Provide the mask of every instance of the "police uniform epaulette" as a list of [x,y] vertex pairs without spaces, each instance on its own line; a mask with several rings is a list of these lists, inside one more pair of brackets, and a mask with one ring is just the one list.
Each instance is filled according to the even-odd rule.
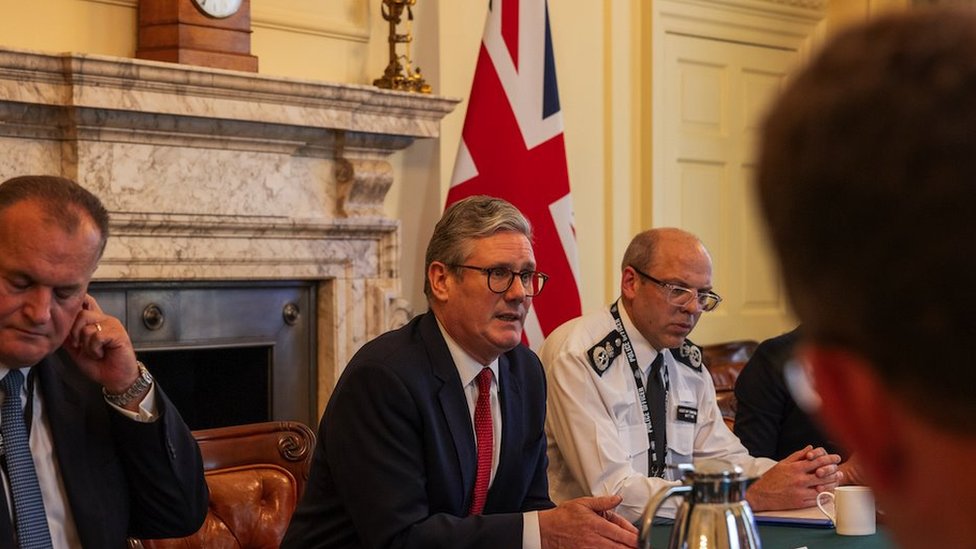
[[702,372],[702,349],[686,338],[680,347],[671,350],[672,356],[680,363],[698,372]]
[[606,337],[587,350],[587,358],[591,366],[598,375],[602,376],[612,363],[614,359],[622,353],[622,339],[616,330],[612,330]]

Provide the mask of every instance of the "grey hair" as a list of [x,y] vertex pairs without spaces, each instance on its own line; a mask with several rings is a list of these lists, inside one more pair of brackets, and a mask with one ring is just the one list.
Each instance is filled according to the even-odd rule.
[[428,299],[432,296],[429,279],[426,275],[431,264],[436,261],[449,265],[462,264],[471,254],[474,240],[491,236],[499,232],[514,232],[522,234],[531,241],[532,237],[531,225],[518,209],[505,200],[483,195],[475,195],[456,202],[447,209],[435,227],[426,251],[424,292]]

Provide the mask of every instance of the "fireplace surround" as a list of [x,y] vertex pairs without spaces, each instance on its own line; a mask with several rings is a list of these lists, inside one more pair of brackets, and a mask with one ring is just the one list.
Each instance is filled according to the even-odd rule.
[[293,366],[308,373],[307,388],[312,418],[322,411],[342,367],[363,342],[407,320],[413,308],[400,297],[400,223],[384,215],[383,200],[394,179],[389,157],[418,139],[437,137],[440,120],[456,106],[458,99],[381,90],[372,87],[283,78],[139,60],[80,54],[52,54],[0,48],[0,173],[2,179],[29,173],[59,174],[74,179],[100,197],[110,212],[112,233],[94,281],[110,291],[129,291],[113,284],[144,285],[144,289],[207,286],[221,290],[244,282],[258,286],[295,280],[309,289],[308,316],[312,317],[308,363]]
[[104,311],[120,319],[126,327],[138,356],[162,386],[193,430],[269,421],[300,421],[313,427],[318,418],[315,401],[317,383],[313,366],[315,322],[315,283],[298,281],[187,282],[94,282],[90,290]]

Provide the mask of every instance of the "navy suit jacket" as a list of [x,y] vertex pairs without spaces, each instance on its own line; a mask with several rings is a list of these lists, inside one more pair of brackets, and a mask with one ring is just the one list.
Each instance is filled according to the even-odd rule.
[[385,334],[366,344],[352,359],[337,384],[321,421],[309,482],[283,542],[282,548],[487,548],[521,548],[522,512],[554,507],[548,495],[545,429],[545,380],[539,359],[522,345],[499,357],[499,393],[503,428],[498,467],[481,516],[467,516],[475,480],[477,459],[470,413],[457,370],[433,314],[427,312],[400,329]]
[[[107,404],[98,385],[83,375],[62,350],[34,365],[35,389],[40,391],[68,501],[81,542],[85,548],[125,548],[127,537],[143,538],[180,537],[194,533],[202,524],[207,512],[208,494],[198,445],[175,408],[157,384],[156,391],[159,418],[153,423],[141,423],[126,418]],[[12,546],[11,525],[4,514],[0,521],[0,546]]]
[[846,460],[849,455],[832,440],[826,436],[809,415],[797,406],[787,387],[784,372],[785,366],[793,356],[794,350],[800,338],[800,327],[790,332],[766,340],[760,343],[742,370],[736,381],[734,390],[737,401],[734,432],[752,456],[781,460],[808,445],[821,446],[831,453],[838,453]]

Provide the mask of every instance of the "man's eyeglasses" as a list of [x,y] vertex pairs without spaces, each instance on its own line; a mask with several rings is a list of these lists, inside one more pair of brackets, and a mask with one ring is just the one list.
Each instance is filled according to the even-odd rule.
[[516,271],[503,267],[486,268],[452,263],[451,267],[469,269],[479,271],[486,275],[489,290],[497,294],[503,294],[508,291],[517,275],[527,297],[536,296],[540,293],[549,277],[543,273],[531,270],[521,271]]
[[698,304],[705,313],[713,310],[718,306],[722,299],[719,295],[711,291],[691,289],[670,283],[664,282],[630,265],[633,270],[641,276],[647,279],[668,291],[667,299],[669,304],[680,307],[686,306],[693,299],[697,299]]

